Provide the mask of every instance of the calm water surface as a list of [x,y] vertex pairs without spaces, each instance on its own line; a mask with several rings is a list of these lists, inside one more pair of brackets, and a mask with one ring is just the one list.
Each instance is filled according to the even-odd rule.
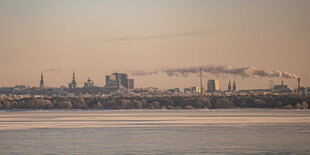
[[290,110],[245,109],[243,110],[139,110],[117,111],[113,110],[91,111],[19,111],[0,111],[0,154],[310,154],[310,110]]

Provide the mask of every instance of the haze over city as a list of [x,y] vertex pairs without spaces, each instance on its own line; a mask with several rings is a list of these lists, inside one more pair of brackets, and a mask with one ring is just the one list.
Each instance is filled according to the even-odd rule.
[[89,155],[108,154],[131,154],[135,155],[176,154],[189,155],[200,154],[310,154],[310,109],[310,0],[0,0],[0,154],[85,154]]
[[[88,77],[92,78],[96,85],[104,86],[105,75],[115,72],[125,72],[135,79],[135,87],[141,87],[154,86],[162,89],[180,87],[199,86],[199,75],[191,74],[185,78],[181,76],[170,76],[160,73],[149,76],[139,76],[132,74],[134,70],[152,71],[164,68],[184,68],[207,65],[222,66],[231,65],[236,68],[253,66],[262,70],[274,70],[291,73],[300,77],[303,85],[310,85],[310,74],[308,70],[310,54],[310,1],[302,1],[277,0],[271,1],[265,0],[255,1],[177,0],[163,1],[165,0],[149,1],[138,0],[124,1],[117,0],[109,1],[86,1],[66,0],[47,1],[33,0],[26,1],[8,0],[0,0],[0,66],[1,74],[0,87],[19,85],[39,86],[41,71],[44,71],[45,85],[58,87],[69,83],[72,78],[72,69],[76,70],[76,78],[79,83],[86,81]],[[226,89],[229,80],[236,80],[238,89],[261,88],[267,88],[269,79],[279,84],[282,79],[289,87],[297,88],[297,82],[296,78],[260,77],[262,76],[245,77],[228,74],[221,76],[205,73],[203,80],[205,86],[208,79],[219,79],[221,89]]]

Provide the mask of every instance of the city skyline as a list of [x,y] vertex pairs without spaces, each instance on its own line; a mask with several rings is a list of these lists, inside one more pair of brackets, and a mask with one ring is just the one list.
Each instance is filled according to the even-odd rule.
[[[105,76],[106,78],[104,82],[104,85],[96,84],[94,82],[89,76],[87,80],[81,81],[76,81],[76,77],[75,68],[73,71],[72,81],[71,81],[66,84],[61,85],[60,87],[63,87],[71,89],[77,88],[81,88],[86,86],[86,83],[92,82],[92,86],[99,87],[105,87],[109,86],[110,76],[115,75],[118,77],[118,75],[125,75],[125,81],[131,81],[131,85],[132,85],[130,89],[139,88],[149,88],[147,87],[158,88],[154,86],[136,87],[134,87],[133,80],[135,79],[128,79],[128,74],[126,73],[113,73]],[[203,89],[206,93],[210,90],[215,91],[222,91],[233,92],[237,91],[236,86],[236,80],[232,79],[233,83],[231,85],[231,79],[228,79],[228,81],[219,81],[215,78],[205,79],[204,80],[202,76],[200,80]],[[44,84],[45,82],[44,72],[42,70],[40,78],[39,85],[40,86],[32,86],[20,84],[21,85],[14,85],[17,86],[36,87],[41,89],[46,88],[58,88],[54,86],[47,86]],[[276,83],[275,84],[273,80],[269,80],[271,81],[268,81],[268,87],[263,88],[251,88],[248,90],[262,89],[262,90],[266,89],[270,89],[270,82],[272,82],[274,86],[275,85],[279,86],[283,85],[287,86],[287,82],[286,84],[282,79],[281,83]],[[162,88],[159,89],[163,89],[167,90],[176,89],[181,89],[181,91],[186,91],[184,90],[193,87],[197,87],[201,88],[201,85],[188,85],[184,87]],[[300,78],[293,78],[296,82],[297,87],[292,87],[289,89],[293,90],[303,86],[301,83]],[[209,82],[211,81],[216,81],[217,84],[214,84],[216,82],[213,82],[213,87],[215,88],[209,88]],[[128,90],[128,83],[122,83],[123,87],[127,87]],[[225,83],[228,82],[227,85],[220,84],[221,82]],[[116,85],[116,81],[113,81],[115,82],[111,85]],[[50,69],[48,70],[57,71],[54,69]],[[291,79],[285,79],[288,80],[293,80]],[[239,89],[242,90],[247,90],[245,89]],[[117,77],[116,79],[113,80],[117,80]],[[15,86],[10,86],[13,87]]]
[[[32,0],[26,1],[0,0],[0,55],[0,64],[1,74],[0,87],[13,86],[17,85],[38,86],[41,71],[45,72],[45,86],[57,87],[68,84],[72,79],[72,68],[76,68],[77,82],[84,82],[90,77],[95,81],[96,85],[104,86],[105,80],[105,75],[115,72],[126,72],[132,70],[154,70],[164,67],[187,67],[211,64],[216,65],[232,65],[236,67],[253,66],[262,69],[278,70],[296,74],[301,77],[302,86],[310,86],[310,73],[307,68],[310,64],[308,59],[310,55],[310,38],[309,1],[293,1],[285,0],[265,1],[232,1],[198,0],[144,1],[134,0],[129,2],[119,1],[40,1]],[[192,74],[187,77],[170,77],[161,73],[151,76],[142,77],[129,75],[134,78],[136,87],[143,87],[154,86],[162,89],[177,88],[184,88],[192,86],[200,86],[199,75]],[[208,79],[219,79],[221,90],[226,90],[229,80],[236,80],[239,89],[268,88],[268,81],[273,80],[276,84],[280,84],[282,80],[291,88],[297,88],[297,79],[270,78],[266,77],[246,78],[232,76],[220,77],[204,73],[203,82],[205,87]]]

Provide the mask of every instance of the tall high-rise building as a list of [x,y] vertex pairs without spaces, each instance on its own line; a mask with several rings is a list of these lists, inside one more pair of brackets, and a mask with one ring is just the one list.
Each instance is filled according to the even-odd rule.
[[128,79],[128,89],[132,90],[133,88],[134,90],[134,79]]
[[106,91],[111,92],[118,90],[127,89],[134,89],[134,79],[128,79],[128,75],[124,73],[114,73],[111,75],[106,75],[106,83],[104,87]]
[[76,88],[77,84],[75,78],[75,71],[73,71],[73,74],[72,81],[73,82],[69,83],[69,89],[73,89]]
[[44,83],[43,76],[43,72],[41,72],[41,77],[40,84],[39,88],[42,89],[44,88]]
[[236,86],[235,81],[234,79],[233,88],[233,92],[236,92]]
[[219,81],[217,80],[208,80],[207,87],[207,91],[210,92],[214,92],[219,91]]
[[232,89],[231,85],[230,80],[229,81],[228,88],[228,92],[231,92],[231,87]]
[[135,83],[134,79],[128,79],[128,89],[135,89]]
[[110,83],[110,75],[106,75],[106,79],[105,82],[106,84],[104,85],[109,86],[110,85],[109,81]]
[[128,89],[128,75],[124,73],[115,73],[111,74],[116,76],[116,80],[118,84],[120,87],[118,88],[123,87],[124,87]]
[[106,75],[106,85],[104,86],[116,86],[117,84],[117,80],[115,75]]

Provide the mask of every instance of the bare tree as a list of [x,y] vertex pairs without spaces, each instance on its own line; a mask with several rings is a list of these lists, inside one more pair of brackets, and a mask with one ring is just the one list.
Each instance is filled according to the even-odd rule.
[[301,108],[304,109],[308,109],[308,105],[307,102],[303,101],[301,105]]
[[299,103],[298,102],[295,106],[296,109],[301,109],[301,104]]

